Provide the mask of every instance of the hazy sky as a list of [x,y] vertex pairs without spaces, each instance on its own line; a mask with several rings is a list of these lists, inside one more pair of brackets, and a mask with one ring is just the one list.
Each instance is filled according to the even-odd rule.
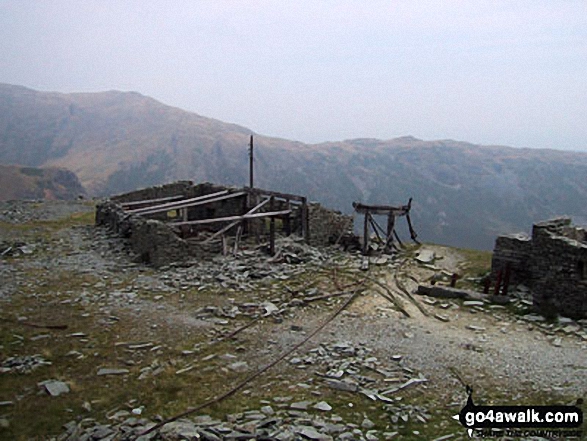
[[304,0],[280,1],[248,0],[132,1],[0,0],[0,82],[22,85],[40,90],[69,92],[74,91],[130,90],[154,97],[162,102],[211,117],[246,126],[259,133],[307,142],[320,142],[362,137],[387,138],[409,135],[425,139],[454,139],[485,144],[587,150],[587,0],[476,0],[334,1]]

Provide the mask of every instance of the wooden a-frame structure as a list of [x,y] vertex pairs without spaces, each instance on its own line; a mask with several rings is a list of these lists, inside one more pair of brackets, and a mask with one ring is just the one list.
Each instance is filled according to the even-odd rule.
[[[411,237],[414,242],[419,243],[417,239],[417,235],[412,225],[410,215],[412,198],[410,198],[407,205],[397,206],[371,205],[365,204],[358,202],[353,202],[353,207],[356,212],[364,215],[363,236],[363,244],[362,251],[363,255],[367,255],[369,251],[370,227],[372,227],[378,239],[384,243],[383,252],[390,251],[392,247],[397,248],[394,243],[394,238],[401,247],[403,245],[395,229],[396,221],[396,217],[401,217],[405,215]],[[387,216],[387,227],[384,231],[372,216],[374,215],[382,215]]]

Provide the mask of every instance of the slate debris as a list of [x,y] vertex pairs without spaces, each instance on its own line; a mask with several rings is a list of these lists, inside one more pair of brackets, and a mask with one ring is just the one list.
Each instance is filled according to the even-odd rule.
[[47,380],[37,384],[38,386],[44,388],[48,394],[52,396],[52,397],[56,397],[63,394],[69,393],[70,389],[68,385],[64,382],[56,380]]
[[29,356],[25,356],[9,357],[3,361],[0,367],[0,373],[12,373],[27,374],[40,367],[51,365],[52,363],[44,359],[40,354]]
[[270,415],[256,410],[227,415],[224,420],[216,420],[207,415],[201,415],[189,418],[185,418],[166,424],[158,430],[143,436],[138,435],[155,425],[152,421],[134,416],[122,415],[110,424],[100,424],[90,418],[79,422],[72,421],[64,425],[64,432],[57,437],[57,441],[98,441],[163,440],[167,441],[196,440],[221,441],[228,440],[275,440],[282,441],[313,440],[320,441],[386,439],[381,432],[373,429],[376,425],[366,418],[360,427],[355,424],[345,423],[341,417],[328,411],[279,409]]

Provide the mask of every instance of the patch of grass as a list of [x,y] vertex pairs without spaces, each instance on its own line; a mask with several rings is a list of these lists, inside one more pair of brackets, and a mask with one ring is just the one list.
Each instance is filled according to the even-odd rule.
[[457,251],[466,259],[462,266],[465,277],[481,277],[485,275],[490,271],[491,267],[492,252],[478,250],[457,248]]

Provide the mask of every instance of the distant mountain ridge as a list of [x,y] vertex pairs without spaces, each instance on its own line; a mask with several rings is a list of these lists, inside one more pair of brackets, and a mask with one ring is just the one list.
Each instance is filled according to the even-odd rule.
[[64,167],[76,173],[90,195],[105,195],[180,179],[244,186],[248,179],[247,149],[250,135],[255,134],[255,180],[258,187],[303,194],[344,212],[351,212],[351,201],[384,204],[401,204],[414,197],[413,220],[422,240],[478,248],[491,248],[496,234],[528,230],[533,222],[560,214],[570,214],[580,223],[587,222],[587,153],[476,145],[451,140],[425,141],[409,136],[390,140],[356,139],[312,145],[258,135],[246,128],[212,119],[169,106],[134,92],[110,92],[69,94],[38,92],[23,87],[0,84],[0,163]]

